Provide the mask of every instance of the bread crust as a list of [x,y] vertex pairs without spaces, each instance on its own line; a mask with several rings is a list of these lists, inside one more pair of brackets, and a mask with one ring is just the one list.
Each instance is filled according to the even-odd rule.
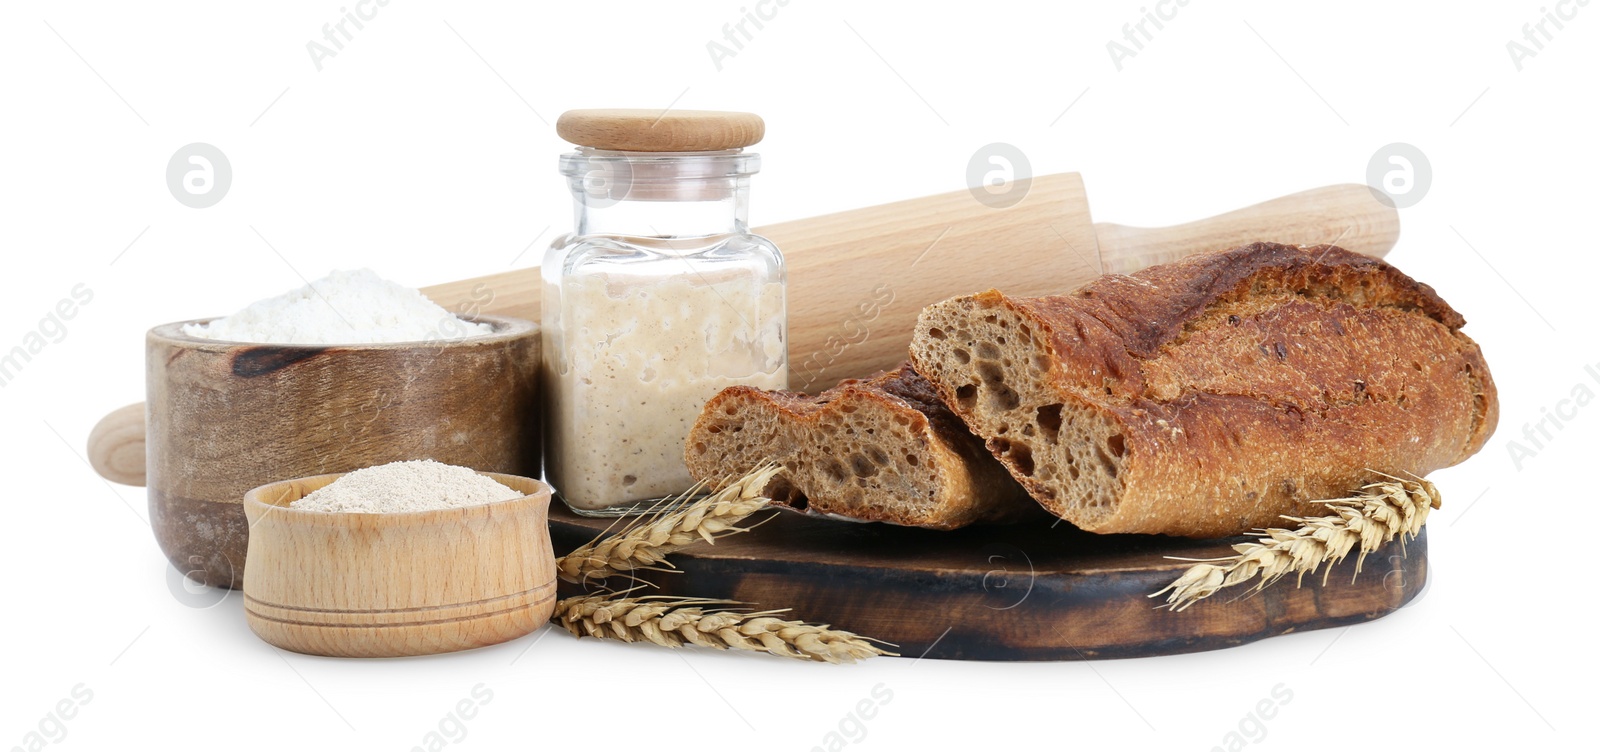
[[[1258,243],[1228,251],[1204,254],[1127,275],[1107,275],[1061,297],[1010,298],[995,290],[931,305],[921,315],[912,347],[913,362],[955,411],[1045,508],[1089,531],[1215,537],[1283,523],[1281,516],[1324,513],[1312,500],[1342,496],[1383,473],[1421,475],[1460,462],[1482,448],[1498,421],[1497,393],[1481,351],[1460,329],[1466,322],[1435,291],[1380,260],[1328,245],[1305,247]],[[1042,423],[1026,423],[1027,412],[1049,408],[1100,443],[1092,454],[1037,439]],[[996,327],[1015,332],[995,359],[975,352]]]
[[707,403],[686,441],[686,463],[696,480],[709,481],[740,474],[769,458],[787,468],[767,491],[776,503],[813,514],[938,529],[952,529],[979,522],[1004,522],[1042,515],[1028,495],[938,397],[933,387],[906,363],[896,369],[865,379],[849,379],[818,395],[735,386],[722,390]]

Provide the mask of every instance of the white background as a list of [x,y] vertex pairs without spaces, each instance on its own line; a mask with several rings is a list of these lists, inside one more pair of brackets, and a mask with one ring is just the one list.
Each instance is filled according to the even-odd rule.
[[[106,749],[135,743],[183,748],[412,748],[480,682],[493,692],[458,748],[642,745],[817,747],[879,682],[894,694],[849,749],[946,749],[1014,743],[1053,748],[1212,749],[1280,683],[1294,694],[1249,749],[1324,749],[1380,745],[1579,747],[1592,724],[1591,517],[1600,405],[1587,405],[1518,469],[1507,444],[1581,384],[1600,394],[1583,365],[1600,363],[1595,325],[1596,83],[1600,7],[1583,8],[1518,71],[1506,48],[1551,0],[1467,4],[1191,2],[1117,71],[1106,48],[1149,0],[1067,8],[989,0],[968,9],[793,0],[718,71],[705,48],[745,3],[467,4],[394,0],[318,72],[305,47],[340,16],[340,0],[284,3],[7,3],[0,10],[0,244],[0,349],[10,350],[79,282],[95,297],[0,394],[8,500],[0,557],[5,596],[0,750],[20,744],[77,684],[92,692],[51,748]],[[1364,181],[1368,159],[1385,143],[1410,142],[1431,160],[1432,189],[1403,215],[1403,235],[1390,260],[1435,287],[1467,317],[1501,388],[1501,429],[1477,458],[1435,476],[1447,498],[1432,524],[1432,583],[1416,604],[1368,626],[1291,635],[1210,654],[1093,663],[1011,664],[879,659],[848,668],[591,641],[553,631],[472,653],[406,660],[332,660],[275,652],[247,631],[237,594],[208,609],[189,608],[168,592],[167,567],[147,527],[143,489],[107,486],[80,459],[85,434],[105,411],[142,398],[142,332],[156,323],[224,313],[337,268],[367,266],[414,286],[529,265],[570,221],[569,197],[556,172],[555,116],[569,107],[669,107],[759,111],[769,124],[751,214],[756,225],[960,188],[973,150],[999,140],[1024,149],[1035,173],[1081,171],[1098,220],[1142,225],[1186,221],[1321,184]],[[189,209],[168,193],[163,171],[176,148],[196,140],[216,145],[232,160],[233,186],[216,207]]]

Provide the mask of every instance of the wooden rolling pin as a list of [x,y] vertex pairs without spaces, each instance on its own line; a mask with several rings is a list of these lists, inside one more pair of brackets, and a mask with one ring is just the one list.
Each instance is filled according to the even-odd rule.
[[[1065,292],[1103,273],[1124,273],[1200,251],[1231,247],[1259,240],[1301,244],[1330,243],[1373,256],[1386,255],[1399,237],[1399,214],[1364,185],[1348,184],[1312,189],[1211,218],[1166,228],[1140,228],[1093,222],[1080,174],[1064,173],[1031,178],[1024,199],[1008,208],[992,208],[966,190],[756,228],[781,248],[787,263],[791,388],[812,391],[896,365],[904,359],[915,319],[922,307],[947,298],[993,287],[1019,297]],[[538,320],[540,279],[535,270],[521,269],[422,289],[426,295],[449,310],[468,314],[489,313]],[[143,409],[134,404],[107,415],[89,435],[90,464],[107,480],[143,486]]]

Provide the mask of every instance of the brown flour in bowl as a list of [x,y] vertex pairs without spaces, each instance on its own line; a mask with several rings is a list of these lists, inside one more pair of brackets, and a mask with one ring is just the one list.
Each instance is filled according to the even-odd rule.
[[472,506],[519,498],[523,494],[465,467],[449,465],[430,460],[394,462],[354,471],[290,504],[291,509],[343,513],[406,513]]

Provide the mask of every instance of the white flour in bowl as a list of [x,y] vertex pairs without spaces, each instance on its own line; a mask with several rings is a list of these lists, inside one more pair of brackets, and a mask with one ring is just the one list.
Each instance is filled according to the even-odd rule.
[[369,269],[335,272],[306,286],[273,298],[260,300],[230,316],[205,323],[185,325],[184,333],[199,338],[240,342],[319,345],[430,341],[493,333],[492,325],[463,321],[424,296],[420,291],[383,279]]
[[395,462],[354,471],[290,504],[293,509],[327,512],[392,513],[415,512],[471,506],[519,498],[526,495],[467,468],[428,460]]

